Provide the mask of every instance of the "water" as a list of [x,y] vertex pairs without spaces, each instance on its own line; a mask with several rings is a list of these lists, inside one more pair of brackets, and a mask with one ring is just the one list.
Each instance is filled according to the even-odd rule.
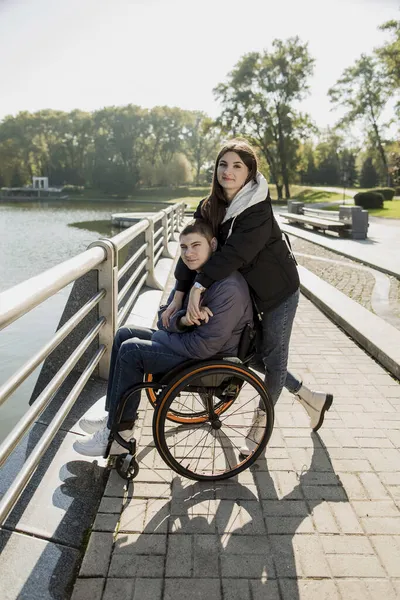
[[[62,203],[53,201],[44,203],[32,203],[0,204],[0,246],[1,250],[0,273],[0,292],[44,271],[86,250],[89,244],[100,237],[115,235],[119,231],[111,227],[111,214],[118,212],[155,212],[161,210],[166,205],[159,202],[138,202],[71,201]],[[71,284],[4,330],[0,332],[0,386],[6,380],[52,337],[56,329],[72,286]],[[40,366],[0,408],[0,442],[26,410],[32,390],[40,370]]]

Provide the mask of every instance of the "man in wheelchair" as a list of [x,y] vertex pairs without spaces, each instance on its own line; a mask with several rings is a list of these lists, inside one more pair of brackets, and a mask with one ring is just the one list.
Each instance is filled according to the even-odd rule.
[[[191,359],[205,360],[217,355],[233,357],[237,356],[240,339],[245,326],[253,322],[252,303],[247,283],[240,273],[235,272],[225,278],[212,284],[204,293],[201,312],[201,320],[191,321],[186,314],[187,297],[184,302],[183,308],[171,317],[167,327],[163,326],[161,316],[174,296],[174,289],[169,298],[167,305],[161,307],[159,313],[158,330],[123,327],[116,334],[112,350],[108,383],[104,413],[81,419],[80,424],[82,429],[91,435],[83,440],[74,442],[75,451],[88,456],[102,456],[107,448],[110,431],[115,421],[119,401],[132,386],[141,382],[146,373],[167,373],[178,365]],[[185,227],[180,235],[181,258],[189,269],[199,271],[217,248],[217,242],[209,225],[202,221],[194,221]],[[134,395],[134,400],[126,405],[118,429],[120,436],[127,440],[131,439],[140,399],[140,391]],[[127,452],[115,441],[111,449],[111,454]]]

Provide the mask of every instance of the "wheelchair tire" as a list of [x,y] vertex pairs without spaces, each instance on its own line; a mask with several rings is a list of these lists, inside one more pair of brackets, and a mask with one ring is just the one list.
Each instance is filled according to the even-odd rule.
[[[170,421],[183,424],[190,423],[198,423],[207,421],[207,415],[206,411],[194,411],[189,414],[186,412],[181,412],[178,410],[169,410],[166,418]],[[221,400],[215,407],[216,414],[223,414],[229,407],[232,401],[227,401]],[[155,410],[156,407],[157,397],[154,389],[146,388],[146,394],[149,401]],[[145,374],[145,382],[153,382],[153,374]]]
[[[260,378],[250,370],[242,365],[231,365],[217,361],[207,361],[182,371],[175,379],[170,382],[168,388],[163,394],[153,416],[153,435],[157,449],[167,464],[179,474],[191,479],[202,481],[212,481],[233,477],[253,464],[264,450],[272,434],[274,418],[274,408],[268,392]],[[174,410],[175,403],[181,404],[181,392],[193,393],[201,393],[201,383],[207,377],[218,375],[227,381],[231,378],[242,383],[236,398],[226,406],[223,412],[218,414],[215,409],[219,402],[211,403],[212,409],[200,420],[194,420],[179,424],[170,422],[169,413]],[[258,438],[247,457],[240,452],[246,442],[246,437],[254,411],[260,406],[265,411],[266,421],[262,426],[253,429]]]

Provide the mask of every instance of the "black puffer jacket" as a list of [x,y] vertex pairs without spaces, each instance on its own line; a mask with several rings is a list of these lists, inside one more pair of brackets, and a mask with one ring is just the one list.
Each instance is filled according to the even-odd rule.
[[[233,219],[228,220],[220,226],[218,238],[220,249],[209,259],[195,279],[207,288],[215,281],[223,279],[236,270],[243,274],[252,292],[260,312],[266,312],[277,306],[295,292],[299,286],[299,278],[296,265],[273,214],[269,196],[264,200],[246,209]],[[176,289],[187,292],[194,281],[193,271],[189,270],[180,258],[177,264],[175,275],[177,282]],[[195,211],[194,218],[201,218],[201,202]]]

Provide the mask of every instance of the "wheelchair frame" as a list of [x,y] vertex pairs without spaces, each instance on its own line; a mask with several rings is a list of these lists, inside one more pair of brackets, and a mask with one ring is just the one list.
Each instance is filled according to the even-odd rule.
[[[233,362],[233,358],[216,358],[212,360],[201,361],[197,360],[186,361],[176,367],[171,373],[163,375],[159,381],[146,381],[136,384],[125,393],[120,402],[104,456],[108,458],[113,440],[127,450],[127,454],[117,455],[115,463],[116,469],[121,477],[128,480],[134,479],[139,471],[139,467],[136,457],[136,439],[125,441],[119,433],[118,429],[124,409],[131,396],[135,393],[143,391],[155,393],[155,402],[147,396],[154,409],[153,422],[153,436],[157,450],[167,465],[178,473],[192,479],[201,480],[216,480],[232,477],[250,466],[259,456],[266,446],[272,433],[274,418],[274,408],[264,383],[257,375],[246,366],[253,356],[249,354],[244,361]],[[267,417],[267,421],[262,440],[257,449],[247,456],[242,454],[240,462],[232,469],[212,475],[197,474],[180,466],[165,447],[165,435],[161,435],[161,429],[167,420],[182,424],[209,424],[211,429],[217,430],[221,428],[221,417],[239,397],[241,386],[235,398],[227,400],[220,400],[215,406],[207,394],[207,389],[217,389],[210,386],[195,386],[208,396],[207,403],[201,417],[189,418],[182,420],[170,414],[167,406],[168,402],[173,403],[174,395],[186,381],[201,373],[203,378],[212,375],[218,375],[218,372],[224,372],[228,382],[230,377],[241,377],[242,381],[247,381],[256,389],[263,400]]]

